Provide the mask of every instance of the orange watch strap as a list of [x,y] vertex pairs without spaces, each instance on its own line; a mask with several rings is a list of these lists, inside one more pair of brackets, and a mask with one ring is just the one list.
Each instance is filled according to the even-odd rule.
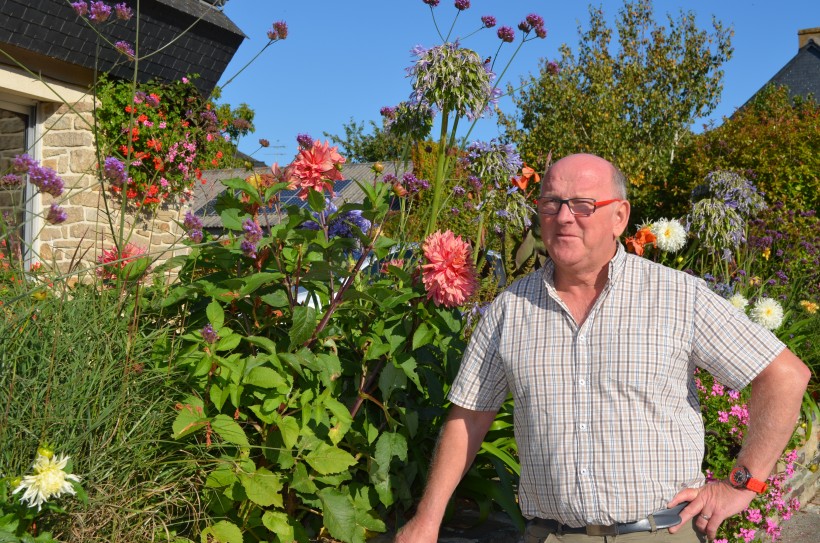
[[764,482],[754,478],[750,478],[746,484],[746,488],[760,494],[765,492],[768,487],[768,485]]

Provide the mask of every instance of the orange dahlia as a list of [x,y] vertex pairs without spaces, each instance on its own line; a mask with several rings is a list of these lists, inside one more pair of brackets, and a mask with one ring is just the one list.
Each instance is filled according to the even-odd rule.
[[428,294],[427,298],[433,300],[436,305],[443,305],[451,308],[463,304],[476,290],[478,286],[475,269],[470,256],[470,245],[459,236],[455,236],[451,230],[443,232],[438,231],[430,235],[423,244],[423,252],[427,262],[422,267],[422,279]]

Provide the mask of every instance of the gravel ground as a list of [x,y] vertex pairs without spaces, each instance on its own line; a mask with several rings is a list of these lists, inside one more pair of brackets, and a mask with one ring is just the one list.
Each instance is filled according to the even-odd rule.
[[784,524],[782,534],[781,543],[820,543],[820,494],[817,494],[813,501],[803,506],[800,511]]

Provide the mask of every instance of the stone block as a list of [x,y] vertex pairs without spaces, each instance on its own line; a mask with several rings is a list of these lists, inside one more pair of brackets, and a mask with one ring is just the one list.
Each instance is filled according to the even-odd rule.
[[69,113],[70,114],[58,115],[54,115],[48,118],[43,124],[46,131],[55,131],[72,129],[74,125],[74,115]]
[[94,171],[97,162],[96,151],[92,148],[85,148],[81,149],[75,149],[70,152],[70,171],[77,173],[85,173]]
[[52,132],[45,134],[43,141],[43,145],[47,147],[91,147],[95,144],[91,133],[86,131],[64,131],[62,132]]

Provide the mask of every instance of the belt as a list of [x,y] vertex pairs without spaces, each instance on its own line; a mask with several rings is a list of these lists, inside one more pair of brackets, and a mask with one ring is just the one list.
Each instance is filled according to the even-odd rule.
[[690,502],[684,502],[672,508],[661,510],[651,514],[647,518],[633,522],[608,525],[588,525],[580,527],[567,526],[557,521],[550,519],[533,518],[528,522],[554,533],[563,534],[585,534],[591,536],[610,536],[645,531],[650,532],[675,526],[681,523],[680,512]]

